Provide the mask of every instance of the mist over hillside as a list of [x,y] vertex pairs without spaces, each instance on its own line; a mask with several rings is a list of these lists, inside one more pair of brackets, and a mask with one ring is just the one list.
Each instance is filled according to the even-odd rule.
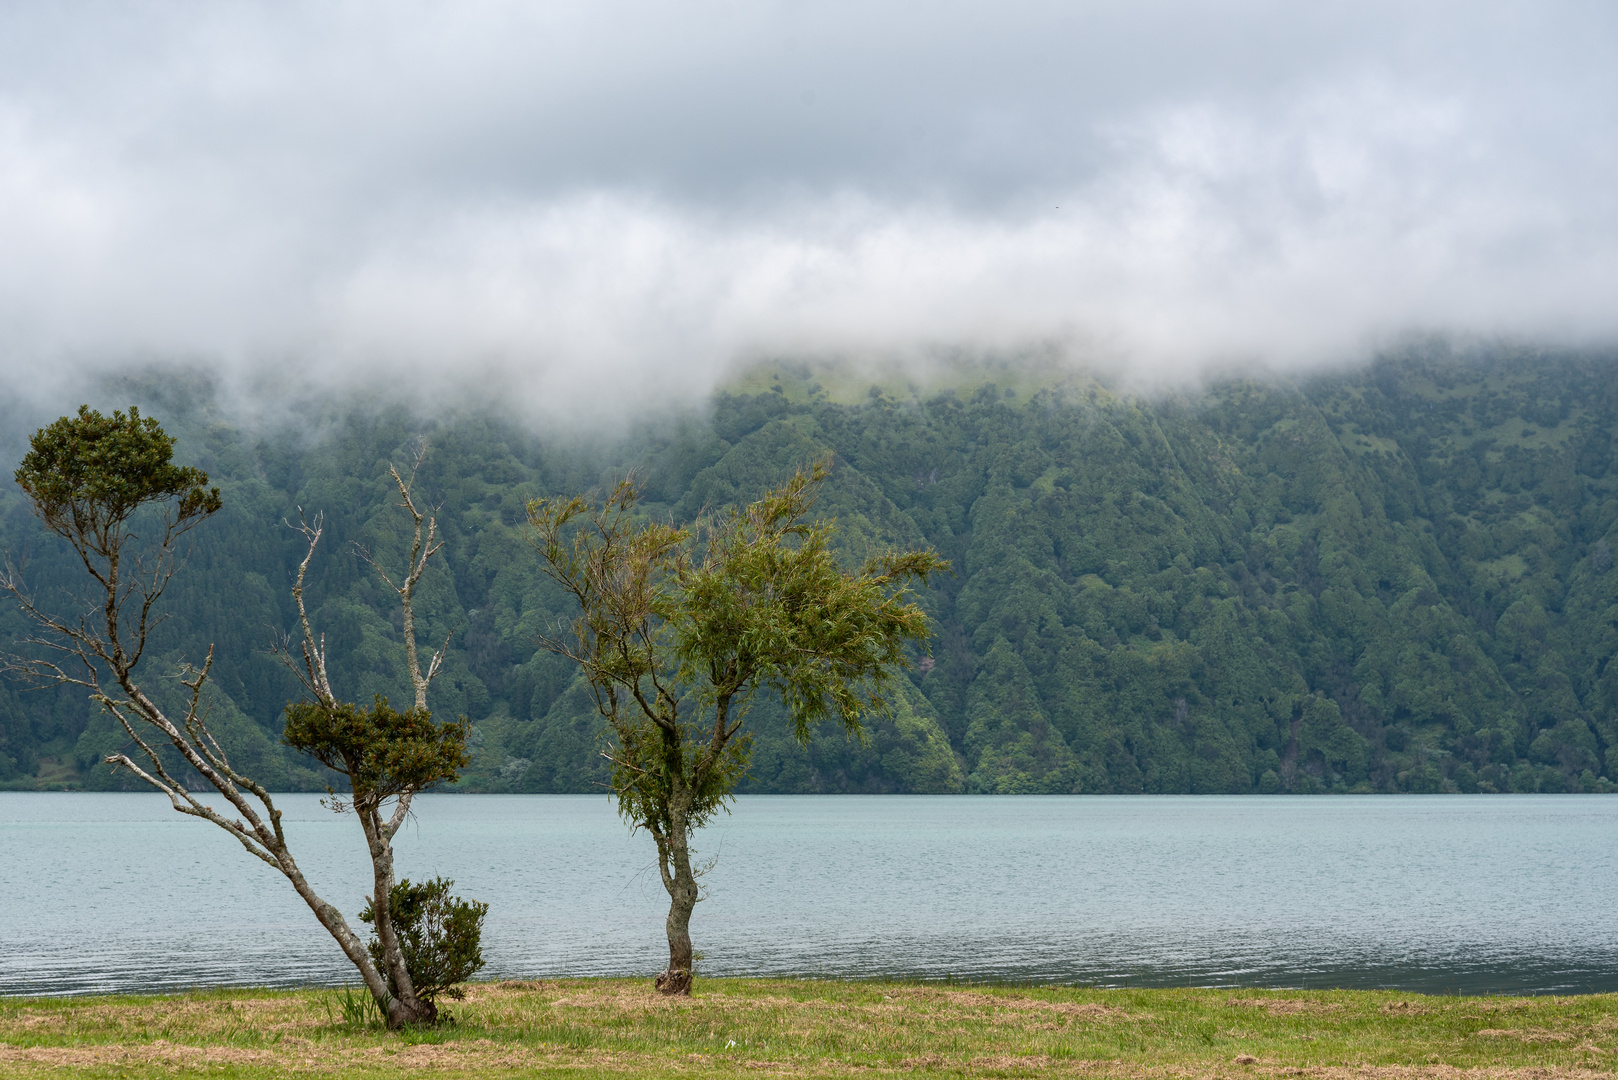
[[[1618,468],[1618,355],[1495,349],[1458,355],[1440,344],[1385,357],[1365,368],[1296,380],[1216,382],[1194,392],[1143,397],[1078,373],[964,365],[925,382],[900,372],[785,365],[752,370],[698,411],[678,410],[592,443],[469,412],[420,416],[400,407],[332,405],[296,428],[240,427],[203,386],[162,375],[105,385],[92,398],[102,408],[140,402],[179,436],[178,458],[205,467],[224,490],[225,510],[205,524],[168,600],[174,614],[149,662],[156,670],[217,647],[213,720],[243,764],[274,787],[321,788],[326,778],[277,744],[281,710],[297,689],[265,649],[292,622],[288,586],[302,542],[282,521],[323,512],[329,529],[308,590],[342,696],[403,698],[391,608],[352,543],[395,557],[403,540],[384,476],[419,434],[431,442],[421,487],[440,507],[448,546],[422,591],[423,638],[452,641],[432,708],[474,720],[474,761],[461,787],[480,791],[590,791],[604,775],[591,696],[562,661],[536,650],[537,633],[571,614],[524,537],[527,499],[587,489],[633,466],[646,481],[649,512],[680,519],[758,493],[804,461],[834,453],[836,468],[818,509],[838,518],[847,550],[928,543],[952,560],[956,571],[925,596],[939,635],[911,672],[893,717],[874,726],[864,746],[829,732],[800,749],[777,708],[759,706],[749,791],[1043,792],[1604,791],[1618,779]],[[119,784],[98,761],[123,738],[82,695],[0,684],[0,784],[20,788]],[[0,543],[46,597],[68,604],[76,571],[8,483],[0,498]],[[7,606],[0,628],[15,649],[23,621]],[[13,425],[3,440],[14,456],[27,433]]]
[[1182,385],[1211,371],[1310,370],[1364,359],[1410,332],[1513,337],[1574,349],[1618,341],[1618,188],[1618,12],[1576,0],[1375,0],[934,4],[910,0],[670,7],[645,0],[447,5],[152,1],[138,6],[4,5],[0,17],[0,365],[14,397],[46,403],[109,374],[173,358],[206,369],[243,409],[276,408],[289,397],[385,397],[414,408],[506,406],[553,429],[614,427],[675,404],[695,409],[737,372],[774,357],[929,365],[950,357],[1054,355],[1152,385]]

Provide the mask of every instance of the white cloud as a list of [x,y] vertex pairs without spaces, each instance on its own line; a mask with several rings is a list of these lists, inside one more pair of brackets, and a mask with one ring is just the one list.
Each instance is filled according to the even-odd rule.
[[0,14],[0,359],[13,383],[55,398],[83,372],[166,358],[210,365],[240,385],[379,386],[428,402],[450,393],[520,402],[544,415],[590,416],[581,403],[624,394],[645,405],[702,396],[735,364],[778,355],[921,360],[934,352],[1051,350],[1162,380],[1234,363],[1287,367],[1346,358],[1410,329],[1604,343],[1618,337],[1618,32],[1611,10],[1596,4],[1335,4],[667,5],[607,0],[587,5],[434,4],[55,6]]

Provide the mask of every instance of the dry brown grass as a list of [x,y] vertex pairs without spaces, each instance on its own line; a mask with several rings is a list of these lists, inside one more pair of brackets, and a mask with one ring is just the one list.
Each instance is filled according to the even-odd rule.
[[1264,998],[1231,998],[1226,1003],[1229,1007],[1252,1008],[1261,1010],[1270,1015],[1324,1014],[1341,1009],[1341,1005],[1316,1000],[1280,997],[1268,997]]

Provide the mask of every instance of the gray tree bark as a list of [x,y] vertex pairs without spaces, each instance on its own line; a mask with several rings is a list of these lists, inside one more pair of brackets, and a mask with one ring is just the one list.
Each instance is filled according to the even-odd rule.
[[689,825],[683,793],[678,793],[670,810],[668,835],[657,839],[661,875],[671,903],[665,922],[669,953],[668,967],[653,981],[656,989],[668,995],[689,996],[694,982],[694,953],[689,929],[691,916],[700,895],[690,859]]

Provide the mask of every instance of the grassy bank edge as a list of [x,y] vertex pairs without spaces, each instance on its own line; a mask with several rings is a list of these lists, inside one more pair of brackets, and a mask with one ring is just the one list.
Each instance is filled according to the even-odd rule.
[[1581,1075],[1612,1072],[1618,1055],[1618,994],[1523,998],[1430,996],[1358,990],[1115,989],[761,978],[703,980],[691,1000],[661,999],[644,979],[564,979],[474,984],[465,1003],[449,1003],[457,1022],[431,1030],[386,1033],[341,990],[220,989],[173,994],[0,999],[0,1074],[20,1076],[322,1076],[671,1075],[717,1076],[886,1074],[960,1076],[1336,1074],[1346,1069],[1374,1074]]

